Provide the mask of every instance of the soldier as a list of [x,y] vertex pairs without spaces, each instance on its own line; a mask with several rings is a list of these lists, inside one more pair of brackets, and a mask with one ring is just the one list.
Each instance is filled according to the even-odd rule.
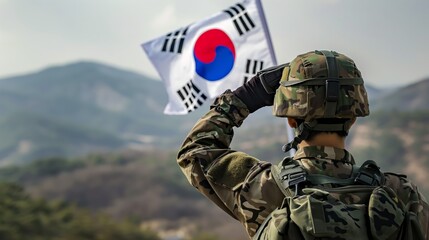
[[[261,239],[309,239],[326,237],[340,239],[370,239],[379,237],[383,239],[406,239],[411,236],[416,236],[421,239],[428,239],[428,205],[416,186],[410,183],[404,175],[390,174],[381,174],[373,161],[356,168],[353,156],[345,149],[345,138],[357,117],[363,117],[369,114],[368,100],[362,77],[353,60],[342,54],[331,51],[313,51],[298,56],[289,64],[285,64],[261,71],[249,81],[234,91],[228,90],[217,98],[212,105],[209,112],[198,121],[186,138],[178,154],[178,163],[190,183],[227,213],[242,223],[250,237]],[[277,168],[269,162],[262,161],[242,152],[229,149],[233,136],[233,127],[239,127],[247,116],[260,108],[273,105],[273,114],[278,117],[287,117],[288,123],[295,131],[295,138],[286,146],[286,150],[297,147],[297,151],[293,158],[286,158]],[[332,199],[328,189],[344,189],[349,185],[357,185],[373,194],[363,198],[356,190],[354,194],[340,192]],[[361,208],[363,202],[368,205],[371,201],[371,207]],[[321,215],[313,214],[319,210]],[[317,205],[317,199],[322,205]]]

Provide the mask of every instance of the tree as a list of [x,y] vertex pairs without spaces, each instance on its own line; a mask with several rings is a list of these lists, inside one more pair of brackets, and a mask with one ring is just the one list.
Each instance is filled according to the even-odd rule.
[[0,239],[15,240],[23,240],[27,239],[38,240],[72,240],[76,239],[83,240],[159,240],[158,236],[152,232],[140,230],[138,226],[130,222],[125,221],[119,222],[100,214],[92,214],[85,210],[60,201],[46,201],[42,199],[34,199],[29,197],[20,185],[8,183],[0,183]]

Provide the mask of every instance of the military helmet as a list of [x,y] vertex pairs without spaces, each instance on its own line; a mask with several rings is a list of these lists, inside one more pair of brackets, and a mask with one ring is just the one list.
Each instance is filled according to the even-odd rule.
[[332,51],[313,51],[298,56],[284,68],[279,87],[277,88],[274,100],[273,109],[273,115],[280,117],[292,117],[298,119],[302,119],[306,122],[322,118],[343,118],[350,119],[369,115],[369,109],[367,93],[363,84],[364,83],[360,73],[353,60],[342,54]]

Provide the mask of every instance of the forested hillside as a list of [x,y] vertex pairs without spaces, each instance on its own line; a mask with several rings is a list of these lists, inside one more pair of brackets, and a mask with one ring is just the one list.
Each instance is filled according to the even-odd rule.
[[188,184],[175,161],[174,153],[125,151],[121,153],[102,154],[90,155],[86,157],[74,159],[58,158],[42,159],[26,165],[0,168],[0,181],[12,181],[21,184],[32,197],[53,200],[63,200],[83,208],[90,209],[95,213],[102,212],[119,221],[129,219],[135,223],[139,223],[143,229],[150,228],[157,232],[162,236],[182,236],[187,239],[191,238],[195,240],[208,238],[213,239],[247,239],[240,225],[199,194],[196,190]]
[[129,221],[116,221],[106,215],[97,213],[95,214],[88,211],[62,201],[48,201],[41,199],[28,196],[21,187],[15,184],[0,183],[0,239],[9,240],[22,240],[26,239],[39,240],[73,239],[86,240],[159,240],[160,238],[154,233],[147,230],[142,230],[135,222]]

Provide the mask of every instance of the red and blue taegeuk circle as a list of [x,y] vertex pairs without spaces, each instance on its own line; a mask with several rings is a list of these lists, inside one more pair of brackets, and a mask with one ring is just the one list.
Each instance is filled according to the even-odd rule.
[[216,81],[221,79],[225,77],[232,69],[234,65],[235,59],[235,48],[233,43],[229,37],[226,33],[219,29],[210,29],[201,34],[198,38],[194,46],[194,50],[193,52],[196,66],[196,73],[203,78],[209,81]]

